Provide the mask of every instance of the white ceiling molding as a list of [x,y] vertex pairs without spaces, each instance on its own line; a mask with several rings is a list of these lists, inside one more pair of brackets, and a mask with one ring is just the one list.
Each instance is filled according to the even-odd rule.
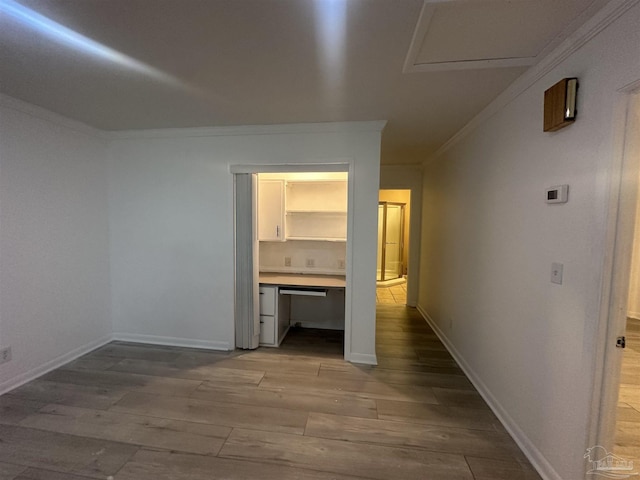
[[333,133],[382,132],[387,122],[386,120],[373,121],[333,122],[262,125],[251,125],[165,129],[131,130],[104,132],[112,139],[153,138],[175,138],[198,137],[225,136],[254,135],[294,134],[317,133]]
[[46,109],[0,93],[0,107],[17,111],[40,119],[51,122],[77,132],[93,137],[105,140],[108,138],[108,132],[100,130],[83,123],[58,114]]
[[560,45],[533,67],[528,70],[513,83],[492,102],[446,142],[431,156],[422,163],[423,167],[436,160],[453,147],[473,132],[490,118],[518,97],[544,76],[575,52],[640,1],[640,0],[621,0],[610,2],[595,15],[572,34]]
[[312,163],[266,164],[234,164],[229,166],[230,173],[235,174],[268,173],[291,173],[312,172],[316,173],[321,172],[349,172],[354,159],[346,158],[340,161],[335,159],[329,159],[325,162]]

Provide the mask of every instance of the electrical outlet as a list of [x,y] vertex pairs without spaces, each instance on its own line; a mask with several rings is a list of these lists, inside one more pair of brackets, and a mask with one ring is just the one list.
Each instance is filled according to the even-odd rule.
[[345,267],[345,260],[341,259],[339,259],[337,263],[338,263],[338,268],[340,269],[344,269]]
[[5,363],[10,361],[12,357],[11,352],[11,347],[6,347],[2,349],[0,349],[0,364]]
[[563,281],[563,264],[561,263],[554,263],[556,262],[552,263],[551,276],[551,282],[556,284],[560,284],[561,285]]
[[284,257],[284,266],[290,267],[291,265],[291,257]]
[[307,258],[306,261],[306,267],[315,267],[315,259],[309,258]]

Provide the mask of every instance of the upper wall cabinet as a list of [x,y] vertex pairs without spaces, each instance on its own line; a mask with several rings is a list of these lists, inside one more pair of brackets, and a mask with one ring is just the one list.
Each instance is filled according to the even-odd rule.
[[286,216],[287,240],[312,240],[345,241],[347,233],[347,182],[340,180],[312,181],[287,181],[286,190]]
[[260,180],[258,184],[258,239],[261,241],[285,241],[285,193],[284,180]]

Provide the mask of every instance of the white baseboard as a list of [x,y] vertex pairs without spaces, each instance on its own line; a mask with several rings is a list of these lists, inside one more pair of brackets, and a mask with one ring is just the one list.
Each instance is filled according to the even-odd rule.
[[349,362],[361,364],[372,365],[377,365],[377,359],[376,355],[372,354],[351,353],[347,359]]
[[488,388],[455,347],[449,340],[444,333],[423,308],[419,304],[416,308],[436,334],[459,365],[474,386],[511,436],[520,448],[541,477],[545,480],[562,480],[562,478],[544,456],[525,434],[493,395]]
[[102,346],[113,340],[111,334],[82,346],[41,365],[8,380],[0,384],[0,395],[1,395],[21,386],[41,376]]
[[114,333],[111,340],[147,344],[194,348],[224,351],[229,351],[234,349],[229,342],[198,340],[174,337],[155,336],[151,335],[124,333]]

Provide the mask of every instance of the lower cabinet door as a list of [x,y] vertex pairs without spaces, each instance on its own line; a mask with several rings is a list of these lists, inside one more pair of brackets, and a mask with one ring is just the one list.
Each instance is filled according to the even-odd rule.
[[275,316],[270,316],[260,315],[260,344],[269,345],[276,345],[275,326]]

